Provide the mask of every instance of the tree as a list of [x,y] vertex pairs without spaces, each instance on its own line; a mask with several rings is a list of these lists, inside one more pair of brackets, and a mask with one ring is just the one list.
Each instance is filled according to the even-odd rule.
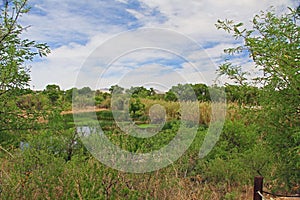
[[91,88],[89,87],[84,87],[80,89],[78,89],[78,93],[79,95],[92,96],[93,94],[93,92]]
[[193,89],[199,101],[209,101],[210,99],[209,89],[207,85],[203,84],[193,84],[195,85],[191,85],[191,86]]
[[95,92],[89,87],[84,87],[80,89],[73,89],[73,96],[72,100],[73,104],[73,107],[79,108],[81,109],[92,106],[95,106]]
[[54,84],[49,84],[51,85],[47,85],[45,90],[44,91],[44,92],[48,97],[50,101],[52,104],[52,105],[56,104],[60,97],[62,92],[61,91],[59,86]]
[[28,121],[30,117],[24,117],[24,111],[18,108],[14,100],[23,93],[24,89],[28,88],[30,79],[29,68],[26,63],[33,60],[34,56],[46,56],[50,51],[47,45],[26,39],[22,39],[21,36],[22,32],[28,27],[23,26],[18,23],[19,18],[24,14],[28,13],[30,9],[27,4],[27,0],[4,0],[1,5],[0,24],[0,112],[1,116],[0,121],[0,130],[22,129],[28,127],[28,123],[24,123],[24,121]]
[[165,95],[164,99],[167,101],[177,101],[178,99],[176,95],[173,91],[170,90],[166,92]]
[[226,49],[225,52],[234,57],[238,54],[247,52],[253,61],[255,67],[262,75],[252,74],[244,70],[243,66],[237,66],[227,62],[220,66],[218,71],[220,75],[225,75],[232,79],[239,85],[256,85],[261,86],[261,91],[259,101],[261,108],[260,112],[256,111],[257,115],[254,122],[258,124],[263,138],[269,145],[273,147],[274,153],[277,157],[278,161],[278,166],[277,175],[284,181],[284,185],[291,188],[300,178],[300,172],[299,168],[300,164],[300,127],[300,120],[299,116],[300,102],[300,72],[299,68],[300,60],[300,30],[299,23],[300,19],[299,10],[294,10],[289,8],[289,12],[280,16],[276,15],[274,10],[262,12],[254,17],[252,21],[253,29],[249,29],[243,28],[243,23],[235,24],[232,20],[219,21],[216,25],[218,29],[222,29],[232,34],[235,39],[243,41],[244,44],[238,47]]
[[117,85],[114,85],[110,87],[109,90],[111,94],[122,94],[124,90],[125,89]]
[[78,96],[78,89],[76,88],[72,88],[65,91],[65,99],[68,103],[72,103],[72,98]]
[[236,85],[226,84],[225,90],[227,99],[227,101],[232,102],[236,102],[240,104],[241,105],[248,104],[257,105],[257,99],[259,95],[259,88],[254,86],[244,85]]
[[196,95],[193,89],[191,84],[179,84],[175,86],[174,86],[166,93],[165,100],[170,101],[192,101],[196,100]]
[[145,105],[142,103],[141,102],[139,98],[133,98],[130,100],[129,113],[130,111],[130,116],[135,119],[140,117],[143,116],[143,115],[145,111]]
[[130,89],[126,90],[126,94],[127,93],[134,97],[147,98],[151,96],[151,95],[154,91],[153,90],[151,94],[151,90],[149,90],[142,86],[138,86],[140,87],[131,87]]

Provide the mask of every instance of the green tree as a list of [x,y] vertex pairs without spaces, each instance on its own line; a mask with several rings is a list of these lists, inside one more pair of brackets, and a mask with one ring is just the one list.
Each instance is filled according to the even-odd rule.
[[24,93],[24,89],[28,88],[30,79],[28,61],[32,61],[35,55],[46,56],[50,51],[47,45],[26,39],[21,38],[21,35],[26,27],[19,24],[18,21],[21,16],[29,12],[29,8],[27,4],[27,0],[16,0],[12,1],[8,0],[4,0],[1,4],[0,25],[0,112],[1,116],[0,121],[0,130],[10,130],[23,129],[31,125],[28,123],[29,117],[24,117],[24,111],[17,107],[15,100]]
[[72,99],[74,95],[74,97],[77,96],[78,96],[78,89],[76,88],[73,88],[66,90],[64,94],[65,94],[65,99],[68,103],[72,103]]
[[225,88],[226,96],[228,101],[231,102],[237,102],[240,104],[252,104],[257,105],[258,101],[259,93],[259,88],[254,86],[246,85],[235,85],[227,84]]
[[166,101],[177,101],[178,100],[176,94],[172,91],[170,90],[166,92],[164,98]]
[[209,89],[207,85],[203,84],[193,84],[195,85],[191,85],[191,86],[193,89],[198,100],[201,101],[209,101],[210,99],[209,93]]
[[141,102],[139,98],[132,98],[130,101],[129,111],[132,118],[138,118],[142,116],[144,114],[145,110],[145,105],[142,103]]
[[73,106],[74,107],[81,109],[92,106],[95,106],[95,92],[89,87],[84,87],[80,89],[71,89],[73,90],[73,94],[72,98]]
[[58,101],[62,93],[62,91],[61,91],[59,86],[54,84],[51,84],[47,85],[45,90],[44,91],[44,92],[48,97],[50,101],[53,104],[51,105],[55,105]]
[[[299,116],[300,102],[300,73],[299,69],[300,61],[300,30],[299,26],[300,18],[299,11],[291,9],[286,13],[279,16],[272,9],[255,16],[252,21],[253,29],[248,29],[243,27],[243,23],[235,24],[232,20],[219,21],[216,25],[218,29],[222,29],[232,34],[235,39],[243,41],[243,45],[233,48],[226,49],[225,52],[234,57],[238,54],[247,52],[253,61],[255,68],[261,72],[261,75],[251,74],[245,70],[242,66],[237,66],[227,62],[219,67],[219,75],[226,75],[240,85],[256,85],[261,86],[261,94],[258,102],[262,105],[261,110],[254,111],[258,114],[256,123],[260,125],[259,127],[262,133],[262,137],[273,147],[274,153],[277,157],[278,161],[278,167],[277,174],[284,183],[284,185],[290,188],[298,182],[300,178],[300,139],[300,120]],[[251,79],[246,77],[252,77]]]
[[96,90],[95,93],[95,104],[98,108],[101,104],[101,103],[105,100],[104,93],[99,90]]
[[179,84],[175,86],[174,86],[167,92],[165,96],[165,100],[170,101],[191,101],[196,100],[196,95],[193,89],[191,84]]
[[90,87],[84,87],[80,89],[78,89],[78,94],[81,95],[88,96],[92,96],[93,95],[93,91],[92,90]]
[[112,94],[122,94],[124,92],[124,88],[121,87],[117,85],[114,85],[110,87],[109,90],[111,93]]
[[95,105],[100,108],[108,108],[110,107],[111,95],[110,93],[99,91],[101,90],[96,90],[95,93]]
[[151,96],[152,93],[153,95],[154,90],[150,91],[152,90],[149,90],[142,86],[138,86],[140,87],[131,87],[130,89],[126,90],[126,94],[127,93],[133,96],[134,97],[147,98]]

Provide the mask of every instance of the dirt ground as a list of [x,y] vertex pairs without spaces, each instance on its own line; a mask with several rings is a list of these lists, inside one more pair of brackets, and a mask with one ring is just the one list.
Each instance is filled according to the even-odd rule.
[[88,108],[76,110],[62,111],[61,113],[62,115],[67,114],[77,113],[90,112],[97,112],[105,110],[109,110],[105,108],[98,108],[92,107],[88,107]]

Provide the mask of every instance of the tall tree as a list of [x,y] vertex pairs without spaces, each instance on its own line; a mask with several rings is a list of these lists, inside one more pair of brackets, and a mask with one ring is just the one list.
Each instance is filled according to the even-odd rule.
[[[261,90],[259,102],[261,106],[261,110],[255,110],[258,114],[256,123],[260,125],[259,127],[262,133],[263,138],[272,146],[279,163],[277,172],[280,178],[284,181],[284,185],[290,187],[297,184],[300,178],[300,127],[300,119],[299,114],[300,106],[300,72],[299,68],[300,62],[300,19],[299,10],[289,9],[288,12],[279,16],[275,13],[274,9],[261,13],[253,18],[252,23],[253,29],[243,28],[243,23],[235,23],[231,20],[219,21],[216,25],[218,29],[222,29],[232,34],[235,39],[244,41],[242,46],[226,49],[225,52],[234,56],[238,54],[247,52],[252,59],[255,67],[261,72],[260,75],[254,74],[250,74],[241,66],[236,66],[229,62],[225,63],[219,67],[219,74],[228,76],[240,85],[257,84],[261,86]],[[249,75],[252,79],[246,77]]]
[[50,51],[47,45],[42,43],[37,43],[37,42],[22,38],[21,35],[27,27],[23,26],[18,23],[20,17],[29,12],[30,8],[29,8],[27,0],[5,0],[1,2],[0,27],[0,112],[1,116],[0,121],[0,130],[17,129],[23,128],[27,124],[21,122],[29,118],[25,111],[20,110],[16,105],[14,101],[17,97],[21,95],[25,88],[28,88],[30,79],[28,61],[32,61],[36,55],[42,56],[46,56]]

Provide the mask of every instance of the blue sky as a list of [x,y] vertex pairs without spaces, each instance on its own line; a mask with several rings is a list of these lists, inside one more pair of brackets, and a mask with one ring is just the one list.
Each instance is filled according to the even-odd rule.
[[[200,82],[208,84],[212,84],[216,76],[215,71],[218,65],[224,58],[223,49],[238,45],[236,41],[224,32],[216,29],[214,25],[218,19],[231,19],[244,22],[248,25],[252,17],[261,10],[265,10],[271,6],[275,7],[279,12],[284,10],[287,6],[295,7],[297,2],[292,0],[278,0],[274,1],[260,0],[217,0],[213,1],[207,0],[80,0],[28,0],[32,8],[30,13],[25,15],[21,19],[22,25],[32,25],[22,36],[41,42],[47,42],[53,52],[48,57],[41,59],[35,59],[31,66],[31,87],[37,89],[44,89],[47,84],[59,84],[63,90],[75,86],[79,87],[88,86],[92,88],[100,87],[104,88],[116,84],[127,86],[136,85],[160,86],[165,89],[180,82],[186,82],[195,83]],[[83,73],[85,65],[93,52],[102,45],[113,44],[106,47],[108,52],[112,52],[121,45],[132,45],[138,40],[151,41],[158,37],[169,37],[163,33],[159,35],[139,35],[138,39],[134,37],[125,38],[121,43],[114,43],[115,38],[129,31],[137,30],[148,27],[165,29],[186,37],[198,44],[200,48],[188,48],[185,41],[182,47],[184,55],[171,54],[173,46],[179,45],[181,41],[168,40],[170,51],[164,51],[157,49],[146,50],[141,48],[118,57],[108,68],[99,60],[95,66],[89,66],[93,75],[87,73],[82,80],[78,81],[78,72]],[[241,63],[250,69],[252,64],[247,57],[236,57],[232,62]],[[201,67],[196,70],[192,65]]]

